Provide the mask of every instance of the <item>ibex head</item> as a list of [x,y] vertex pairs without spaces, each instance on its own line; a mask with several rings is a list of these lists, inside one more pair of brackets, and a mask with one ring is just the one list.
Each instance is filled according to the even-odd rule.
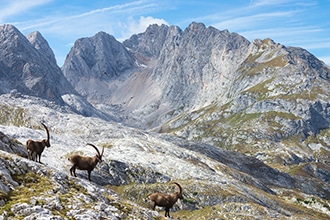
[[97,154],[98,155],[95,155],[97,159],[98,162],[102,162],[102,158],[104,150],[104,147],[102,147],[102,151],[101,155],[100,153],[96,146],[90,143],[88,143],[86,144],[91,146],[96,150]]

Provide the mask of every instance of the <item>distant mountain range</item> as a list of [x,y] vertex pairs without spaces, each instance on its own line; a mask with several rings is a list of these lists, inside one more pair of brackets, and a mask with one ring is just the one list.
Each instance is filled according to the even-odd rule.
[[[122,122],[131,126],[171,133],[191,139],[211,139],[213,143],[228,146],[238,142],[246,143],[246,136],[255,139],[264,139],[277,142],[298,135],[301,141],[330,127],[330,68],[306,50],[274,43],[271,39],[249,41],[240,35],[226,30],[222,31],[193,22],[184,31],[175,26],[152,25],[143,33],[135,35],[121,43],[108,33],[100,32],[93,37],[78,39],[70,51],[61,70],[57,65],[52,51],[47,42],[38,31],[24,37],[13,25],[4,25],[0,26],[1,36],[1,61],[0,65],[1,93],[18,92],[39,97],[62,104],[66,103],[79,112],[90,115],[90,109],[97,108],[101,117]],[[234,131],[241,134],[235,136]]]
[[[101,32],[92,37],[77,40],[66,59],[62,69],[63,73],[79,94],[85,97],[94,105],[106,104],[115,106],[122,110],[122,120],[128,124],[150,129],[164,125],[174,128],[171,124],[194,111],[200,111],[206,108],[221,108],[213,120],[243,113],[258,113],[263,114],[277,112],[293,117],[289,125],[286,117],[282,125],[285,131],[280,131],[282,136],[289,136],[298,133],[308,136],[309,131],[316,135],[321,130],[329,127],[330,116],[326,109],[329,107],[329,89],[330,72],[329,67],[302,48],[287,47],[275,43],[270,39],[250,41],[237,34],[218,30],[199,23],[193,23],[184,31],[177,27],[152,25],[143,33],[133,36],[121,44],[108,34]],[[178,122],[181,128],[182,123]]]
[[[0,25],[0,95],[11,94],[11,98],[20,97],[43,100],[40,105],[51,109],[65,111],[87,117],[95,117],[110,123],[117,123],[143,131],[162,133],[206,146],[213,146],[233,151],[237,151],[246,155],[244,165],[238,163],[240,156],[235,155],[235,163],[226,160],[225,164],[247,173],[267,185],[271,185],[264,177],[244,168],[249,158],[258,171],[264,166],[259,160],[272,167],[299,177],[294,180],[283,174],[285,181],[293,181],[288,185],[324,198],[330,194],[330,67],[302,48],[284,46],[269,39],[249,41],[242,36],[225,30],[221,31],[200,23],[193,22],[183,31],[178,26],[150,25],[145,32],[133,36],[121,43],[112,36],[104,32],[97,33],[92,37],[78,39],[68,54],[63,66],[57,66],[53,51],[39,31],[23,36],[18,29],[11,25]],[[305,180],[320,185],[325,184],[321,191],[308,189],[303,183]],[[192,151],[201,152],[211,158],[210,147],[197,148]],[[222,161],[227,157],[217,158],[213,160]]]

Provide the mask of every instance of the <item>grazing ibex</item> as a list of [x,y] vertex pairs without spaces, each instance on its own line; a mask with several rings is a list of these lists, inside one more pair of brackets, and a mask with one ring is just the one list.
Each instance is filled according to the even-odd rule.
[[88,174],[88,180],[91,181],[90,176],[92,171],[96,166],[99,162],[102,162],[102,158],[104,150],[104,146],[103,146],[101,155],[100,153],[96,146],[92,145],[94,144],[87,143],[87,145],[89,145],[93,147],[96,151],[97,153],[98,154],[92,157],[87,156],[83,156],[76,154],[69,156],[68,160],[74,165],[70,168],[70,171],[71,177],[73,173],[76,178],[76,172],[75,174],[76,169],[83,170],[87,170]]
[[[30,139],[26,141],[26,148],[28,152],[28,157],[29,159],[37,161],[39,156],[39,161],[37,162],[41,163],[40,159],[41,157],[41,155],[44,150],[45,146],[50,147],[49,135],[49,131],[47,127],[44,123],[41,123],[45,129],[47,134],[47,139],[40,140],[38,141],[30,140]],[[35,159],[34,157],[35,154]]]
[[169,212],[170,208],[172,208],[175,203],[176,203],[178,199],[183,199],[182,193],[182,189],[180,185],[178,183],[174,182],[172,183],[175,184],[176,184],[179,189],[179,191],[171,194],[166,194],[158,192],[155,192],[148,195],[147,199],[149,199],[153,210],[155,210],[156,205],[157,206],[161,207],[165,207],[165,217],[170,217]]

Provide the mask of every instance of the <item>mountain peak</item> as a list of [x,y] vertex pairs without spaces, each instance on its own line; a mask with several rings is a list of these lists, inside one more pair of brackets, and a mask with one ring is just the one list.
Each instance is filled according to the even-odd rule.
[[[16,27],[10,24],[3,24],[5,25],[0,25],[0,41],[2,46],[6,46],[17,47],[19,44],[16,42],[20,42],[25,45],[25,46],[29,44],[27,39],[26,38]],[[4,50],[3,52],[5,52]]]
[[145,64],[151,59],[156,59],[159,55],[168,33],[169,28],[167,25],[161,24],[163,25],[152,24],[147,28],[145,32],[133,35],[122,43],[128,48],[134,53],[135,53],[135,57],[141,62]]
[[193,22],[188,26],[187,30],[193,30],[191,31],[201,30],[206,28],[205,24],[197,22]]
[[[92,37],[78,39],[74,44],[69,53],[62,68],[63,73],[69,81],[81,95],[94,94],[101,94],[106,99],[109,95],[108,86],[102,87],[105,83],[120,77],[125,71],[134,67],[134,61],[127,49],[111,35],[104,32],[99,32]],[[97,98],[93,96],[88,98],[94,99]],[[105,90],[105,94],[101,93]]]
[[164,24],[159,25],[157,24],[152,24],[148,26],[145,32],[148,33],[156,31],[159,31],[161,29],[168,29],[168,26]]
[[56,64],[56,61],[55,56],[53,52],[48,43],[39,31],[35,31],[27,35],[26,37],[34,48],[47,57],[48,60],[49,58],[49,61]]
[[41,33],[38,31],[33,31],[35,32],[31,32],[28,36],[30,36],[26,38],[30,39],[29,38],[41,39],[45,40]]
[[2,24],[4,25],[0,25],[0,31],[8,33],[15,32],[19,32],[19,31],[14,25],[10,24]]
[[97,33],[91,38],[94,39],[105,39],[113,41],[118,42],[113,35],[111,35],[103,31],[101,31]]

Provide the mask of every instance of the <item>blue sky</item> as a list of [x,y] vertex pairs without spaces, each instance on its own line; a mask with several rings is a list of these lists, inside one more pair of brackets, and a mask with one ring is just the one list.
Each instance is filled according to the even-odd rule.
[[133,34],[144,32],[148,25],[156,23],[179,26],[183,30],[192,22],[201,22],[208,26],[212,26],[220,30],[226,29],[231,32],[235,32],[247,38],[248,40],[270,38],[276,42],[288,46],[303,47],[330,66],[330,18],[329,14],[330,0],[300,0],[235,0],[225,1],[205,0],[201,1],[195,0],[135,0],[127,1],[121,0],[31,0],[27,1],[17,0],[0,0],[0,24],[13,24],[25,35],[38,30],[49,43],[55,54],[59,67],[63,64],[64,60],[75,40],[82,37],[90,37],[101,31],[111,34],[119,41],[127,39]]

